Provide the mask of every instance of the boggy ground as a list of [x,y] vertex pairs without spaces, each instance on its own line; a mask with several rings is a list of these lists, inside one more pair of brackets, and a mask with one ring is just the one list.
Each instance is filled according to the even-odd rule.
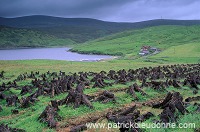
[[[94,72],[90,72],[68,73],[60,71],[61,72],[44,72],[36,71],[18,74],[9,73],[8,71],[2,71],[0,75],[1,79],[1,103],[0,122],[4,124],[8,124],[8,126],[0,126],[4,129],[16,128],[20,130],[33,131],[64,131],[73,130],[77,131],[77,128],[85,129],[85,123],[94,122],[115,122],[119,116],[121,111],[127,109],[131,106],[136,106],[136,108],[128,113],[130,115],[139,110],[137,117],[131,116],[125,118],[121,121],[128,121],[139,122],[167,121],[172,119],[176,122],[187,122],[196,123],[196,129],[200,127],[198,120],[200,116],[197,109],[199,108],[199,68],[200,70],[199,64],[183,64],[181,65],[172,65],[152,67],[146,67],[135,69],[123,70],[125,69]],[[175,107],[167,106],[153,107],[156,103],[162,102],[169,91],[173,94],[180,93],[180,98],[176,99],[179,102],[174,104]],[[161,113],[165,113],[166,109],[169,110],[168,108],[172,109],[173,117],[171,115],[169,119],[161,118]],[[146,118],[141,121],[139,119],[150,111],[153,117]],[[96,129],[89,129],[86,131],[96,131]],[[118,117],[114,120],[111,120],[110,117]],[[110,131],[115,131],[120,129],[110,129]],[[176,131],[181,131],[184,129],[178,129],[177,127]],[[187,131],[194,131],[194,129],[187,129]],[[196,98],[185,99],[189,97],[198,97]],[[179,111],[178,107],[181,107],[180,112]],[[170,102],[171,98],[166,101]],[[186,101],[191,103],[186,103]],[[164,129],[168,131],[169,129]],[[155,129],[150,130],[154,131]]]

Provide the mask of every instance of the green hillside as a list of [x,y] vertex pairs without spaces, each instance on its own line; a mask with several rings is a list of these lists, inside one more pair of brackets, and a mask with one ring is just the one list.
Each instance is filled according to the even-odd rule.
[[8,27],[19,28],[28,29],[41,32],[50,35],[52,35],[58,38],[65,39],[67,38],[76,42],[77,43],[81,43],[110,35],[114,33],[118,33],[126,30],[135,29],[139,29],[156,26],[165,25],[178,25],[187,26],[196,25],[200,25],[200,20],[175,20],[161,19],[151,20],[139,22],[130,23],[120,22],[110,22],[99,20],[88,18],[65,18],[49,16],[38,15],[35,15],[31,16],[27,16],[12,18],[4,18],[0,17],[0,25],[6,26]]
[[153,56],[149,57],[150,60],[158,60],[170,62],[182,62],[184,59],[184,62],[188,63],[195,62],[200,62],[200,43],[188,43],[190,44],[186,44],[175,46],[173,46],[158,54]]
[[155,26],[157,27],[152,27],[138,30],[124,31],[126,32],[119,33],[102,38],[84,43],[85,44],[75,46],[72,50],[81,53],[89,53],[100,54],[121,55],[131,56],[133,57],[137,55],[142,45],[149,45],[155,47],[160,48],[162,51],[172,46],[180,45],[190,43],[200,43],[200,26]]
[[25,47],[42,47],[59,46],[65,46],[74,44],[75,42],[69,39],[64,39],[58,38],[54,36],[42,33],[43,32],[29,30],[27,29],[21,29],[4,27],[0,27],[0,48],[8,48]]

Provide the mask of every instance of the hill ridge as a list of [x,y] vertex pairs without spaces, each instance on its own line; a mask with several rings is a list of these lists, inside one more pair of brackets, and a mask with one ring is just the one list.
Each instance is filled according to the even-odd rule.
[[180,20],[160,19],[150,20],[139,22],[130,23],[126,22],[109,22],[91,18],[66,18],[49,16],[41,15],[34,15],[30,16],[25,16],[13,18],[5,18],[1,17],[0,20],[0,25],[1,25],[14,28],[18,28],[29,29],[34,31],[38,31],[61,39],[69,39],[77,43],[83,43],[87,41],[95,40],[95,39],[103,37],[116,33],[122,32],[126,30],[142,29],[144,28],[156,26],[167,25],[178,25],[187,26],[196,25],[200,25],[200,20]]
[[15,27],[20,28],[18,27],[25,28],[36,28],[47,27],[66,26],[88,26],[88,25],[89,24],[94,24],[89,26],[96,26],[96,27],[101,26],[101,27],[104,26],[114,28],[120,28],[116,26],[119,26],[123,29],[132,28],[130,29],[136,28],[149,27],[153,26],[166,25],[186,25],[184,26],[191,25],[198,25],[200,24],[200,20],[184,20],[164,19],[157,19],[149,20],[138,22],[112,22],[100,20],[92,18],[67,18],[50,16],[40,15],[34,15],[30,16],[26,16],[10,18],[0,17],[0,25]]

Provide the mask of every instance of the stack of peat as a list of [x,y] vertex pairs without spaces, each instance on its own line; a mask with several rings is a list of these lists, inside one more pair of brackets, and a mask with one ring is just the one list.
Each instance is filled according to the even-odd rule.
[[113,102],[117,101],[115,99],[115,95],[112,93],[106,90],[104,91],[103,92],[99,97],[98,97],[93,101],[98,101],[102,103]]
[[60,105],[64,105],[64,104],[68,105],[70,104],[74,104],[74,108],[78,108],[81,105],[85,105],[89,107],[89,108],[93,108],[92,104],[88,98],[88,96],[83,93],[83,91],[85,87],[84,83],[79,83],[74,91],[74,89],[71,89],[68,93],[68,94],[65,99],[59,100],[58,103]]
[[166,123],[172,122],[176,122],[177,120],[177,116],[175,115],[175,111],[177,110],[182,114],[188,113],[188,111],[185,107],[184,105],[183,98],[180,94],[179,92],[173,92],[175,93],[168,92],[167,96],[165,98],[161,103],[153,104],[152,108],[160,108],[164,109],[160,115],[160,118],[161,122]]

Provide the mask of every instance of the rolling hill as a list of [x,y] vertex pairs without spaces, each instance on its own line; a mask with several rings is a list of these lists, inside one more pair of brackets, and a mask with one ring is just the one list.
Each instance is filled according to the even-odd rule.
[[34,15],[36,16],[28,16],[13,18],[4,18],[0,17],[0,25],[16,28],[23,28],[35,31],[38,31],[58,38],[65,39],[69,39],[74,41],[77,43],[81,43],[92,40],[112,34],[120,32],[127,30],[135,29],[139,29],[149,27],[163,25],[178,25],[187,26],[196,25],[200,25],[200,21],[198,20],[166,20],[162,19],[154,20],[139,22],[131,23],[109,22],[94,19],[86,18],[64,18],[48,16]]
[[162,50],[164,50],[172,46],[174,46],[191,43],[196,43],[200,44],[200,26],[157,26],[155,27],[151,27],[142,29],[134,30],[127,31],[108,36],[91,41],[85,43],[80,45],[75,46],[72,50],[81,53],[105,54],[114,55],[122,55],[132,57],[136,56],[143,45],[148,45],[159,48]]
[[28,30],[30,29],[13,28],[0,26],[0,48],[10,48],[27,47],[43,47],[60,46],[73,45],[75,42],[69,39],[64,39],[58,38],[54,36],[42,33],[43,32]]
[[122,22],[111,22],[103,21],[95,19],[89,18],[65,18],[49,16],[35,15],[31,16],[28,16],[12,18],[6,18],[0,17],[0,25],[11,26],[9,27],[26,28],[44,28],[49,27],[47,28],[54,27],[63,27],[67,26],[74,27],[93,27],[97,29],[107,29],[111,30],[111,29],[115,30],[120,29],[139,28],[149,27],[153,26],[166,25],[182,25],[187,26],[194,25],[198,25],[200,24],[200,20],[175,20],[161,19],[151,20],[139,22],[130,23]]

